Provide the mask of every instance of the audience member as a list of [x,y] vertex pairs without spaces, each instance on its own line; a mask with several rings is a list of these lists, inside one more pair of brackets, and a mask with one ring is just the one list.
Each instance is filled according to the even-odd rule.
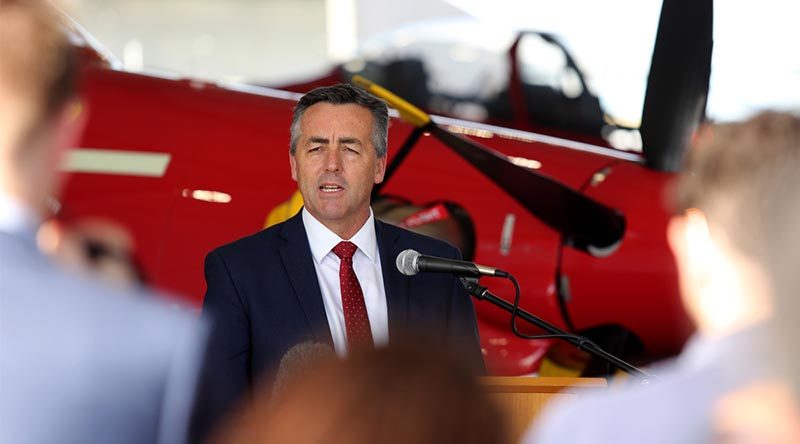
[[[768,331],[769,340],[759,356],[754,357],[751,353],[737,355],[740,359],[739,366],[749,365],[752,359],[764,359],[779,372],[771,378],[763,378],[727,394],[714,406],[713,415],[716,443],[800,443],[800,354],[797,350],[795,339],[800,333],[798,321],[800,317],[800,276],[797,272],[797,264],[800,257],[800,237],[796,234],[800,223],[800,200],[794,195],[800,188],[800,177],[797,161],[793,159],[775,167],[766,181],[765,194],[757,210],[765,225],[765,241],[762,248],[772,289],[773,319]],[[783,135],[782,141],[776,138],[775,142],[790,146],[800,146],[800,118],[787,118],[775,123],[776,128],[769,130]]]
[[474,375],[444,352],[396,344],[380,349],[355,351],[340,360],[329,350],[318,354],[319,359],[314,366],[308,365],[308,356],[303,358],[302,372],[286,380],[275,396],[268,386],[263,388],[246,411],[224,430],[215,441],[222,443],[366,444],[370,443],[461,444],[510,444],[506,423]]
[[18,444],[81,443],[180,443],[186,441],[187,423],[197,379],[197,368],[205,346],[205,327],[200,320],[150,300],[109,296],[110,288],[61,272],[38,250],[35,237],[38,225],[46,213],[49,199],[59,191],[60,177],[54,172],[64,151],[75,144],[84,123],[75,86],[75,58],[50,3],[43,0],[0,0],[0,442]]
[[661,378],[652,379],[645,385],[629,387],[619,392],[585,398],[552,408],[533,429],[526,442],[544,443],[567,442],[705,443],[720,438],[719,402],[736,390],[777,376],[779,372],[766,322],[772,317],[781,292],[790,294],[792,290],[775,290],[785,274],[797,274],[785,264],[796,264],[800,258],[800,249],[784,250],[783,267],[776,267],[769,253],[771,247],[796,236],[788,230],[775,230],[774,226],[785,224],[784,216],[770,208],[779,208],[796,200],[796,172],[800,170],[800,119],[791,115],[767,112],[741,123],[715,125],[700,133],[696,145],[689,151],[685,173],[678,180],[675,193],[678,212],[668,226],[668,239],[676,258],[684,303],[697,325],[697,333],[674,363],[651,370]]

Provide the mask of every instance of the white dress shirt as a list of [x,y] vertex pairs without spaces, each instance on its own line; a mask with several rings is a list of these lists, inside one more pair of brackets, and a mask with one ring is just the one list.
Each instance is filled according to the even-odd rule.
[[375,229],[374,216],[371,209],[369,217],[365,223],[351,239],[342,239],[313,217],[304,207],[302,217],[308,239],[321,292],[325,310],[335,349],[338,355],[343,356],[347,354],[347,340],[339,277],[340,258],[331,251],[339,242],[347,240],[355,244],[358,248],[353,257],[353,267],[363,292],[373,339],[376,346],[386,345],[388,341],[388,320],[387,305],[379,252]]

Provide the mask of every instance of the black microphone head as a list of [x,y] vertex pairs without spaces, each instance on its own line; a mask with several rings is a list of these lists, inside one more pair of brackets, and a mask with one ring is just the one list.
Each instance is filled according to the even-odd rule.
[[417,266],[420,253],[412,249],[407,249],[398,254],[396,261],[396,265],[401,274],[408,276],[416,275],[419,271]]

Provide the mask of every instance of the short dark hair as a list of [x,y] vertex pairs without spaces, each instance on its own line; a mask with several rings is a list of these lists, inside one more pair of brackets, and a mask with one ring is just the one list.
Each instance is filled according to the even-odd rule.
[[380,442],[386,443],[447,444],[506,444],[511,442],[506,423],[497,405],[493,403],[486,389],[451,350],[425,349],[410,338],[401,338],[401,344],[394,343],[377,349],[355,349],[342,360],[326,355],[289,382],[274,398],[269,390],[257,393],[253,404],[230,424],[217,442],[258,442],[269,443],[292,442],[302,444],[326,442],[358,444]]
[[800,171],[800,117],[791,114],[771,111],[761,113],[744,122],[712,125],[698,135],[697,141],[688,154],[684,172],[678,179],[674,188],[674,203],[678,212],[683,212],[691,208],[696,208],[702,211],[710,223],[722,230],[743,253],[762,260],[770,230],[772,207],[782,205],[795,198],[790,179]]
[[47,2],[40,0],[0,0],[0,41],[4,42],[0,47],[0,86],[35,105],[35,112],[29,125],[34,126],[55,113],[76,94],[77,61],[74,48],[69,42],[59,21],[56,10]]
[[300,122],[306,110],[315,104],[323,102],[335,105],[354,104],[361,106],[370,111],[373,117],[371,141],[377,151],[377,157],[383,157],[387,154],[388,122],[388,108],[386,102],[374,96],[363,89],[347,83],[317,88],[304,95],[298,102],[294,109],[291,126],[290,153],[295,154],[300,135]]

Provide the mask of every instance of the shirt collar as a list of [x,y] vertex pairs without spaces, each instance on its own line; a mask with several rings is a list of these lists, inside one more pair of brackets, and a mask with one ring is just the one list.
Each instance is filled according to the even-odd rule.
[[733,363],[738,360],[740,364],[747,360],[742,356],[755,356],[769,346],[766,324],[757,324],[720,337],[709,337],[698,333],[690,338],[679,357],[680,364],[690,367],[703,367],[725,363]]
[[[321,263],[324,257],[340,242],[345,241],[312,216],[304,206],[302,213],[302,218],[306,231],[312,255],[317,263]],[[371,207],[369,216],[365,223],[353,237],[349,241],[355,244],[372,262],[376,262],[378,257],[377,252],[377,244],[374,217]]]
[[40,221],[34,211],[20,201],[0,190],[0,230],[8,233],[34,237]]

